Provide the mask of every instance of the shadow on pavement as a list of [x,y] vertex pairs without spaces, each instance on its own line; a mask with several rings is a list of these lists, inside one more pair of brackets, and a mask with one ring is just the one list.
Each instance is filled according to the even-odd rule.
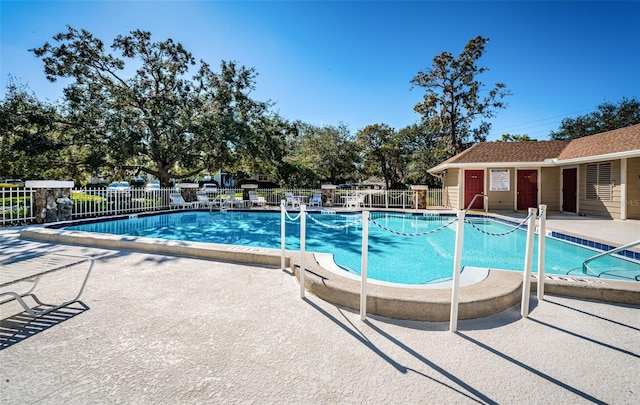
[[[67,306],[48,313],[40,317],[36,318],[31,317],[25,311],[0,320],[0,351],[19,343],[27,339],[83,313],[90,308],[80,300]],[[39,305],[33,309],[39,311],[44,310],[52,306],[46,305]]]

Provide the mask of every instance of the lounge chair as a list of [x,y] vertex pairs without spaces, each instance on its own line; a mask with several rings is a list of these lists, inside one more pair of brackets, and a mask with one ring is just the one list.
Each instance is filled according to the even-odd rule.
[[244,201],[235,197],[235,195],[229,195],[222,200],[220,204],[221,209],[222,208],[234,208],[237,206],[242,206],[244,205]]
[[249,199],[251,206],[252,207],[256,205],[259,206],[264,206],[266,203],[264,197],[259,197],[255,191],[249,191]]
[[346,207],[352,207],[359,208],[363,206],[364,204],[364,200],[366,196],[366,194],[360,194],[358,193],[354,195],[346,197],[344,205]]
[[314,193],[312,197],[309,202],[309,206],[321,206],[322,204],[322,195],[319,193]]
[[286,206],[291,205],[292,208],[301,206],[300,205],[300,201],[298,198],[294,197],[292,193],[286,193],[285,196],[286,202]]
[[199,203],[200,202],[186,202],[180,193],[171,193],[169,197],[170,197],[170,201],[169,206],[170,209],[175,208],[192,208],[196,207]]
[[[86,256],[53,253],[43,256],[38,256],[7,264],[0,264],[0,305],[13,300],[18,302],[31,317],[38,317],[66,306],[79,300],[85,288],[94,264],[94,259]],[[34,292],[42,276],[59,270],[81,264],[86,262],[88,263],[87,271],[78,293],[74,298],[57,305],[44,304],[37,297]],[[49,306],[46,310],[37,311],[30,307],[23,298],[29,295],[40,306]],[[30,288],[27,292],[16,290],[15,288],[26,289],[30,282]]]
[[213,200],[210,200],[205,191],[198,191],[197,194],[197,205],[201,207],[211,208],[212,206],[216,206],[218,202],[219,201],[214,198]]

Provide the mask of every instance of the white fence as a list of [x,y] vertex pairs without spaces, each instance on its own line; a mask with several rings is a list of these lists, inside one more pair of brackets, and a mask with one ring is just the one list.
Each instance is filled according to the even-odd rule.
[[[147,191],[143,188],[132,188],[127,191],[114,191],[103,188],[77,188],[72,190],[71,200],[73,201],[72,218],[75,219],[156,211],[169,209],[169,194],[176,191],[170,188],[165,188]],[[35,190],[22,187],[0,188],[0,226],[14,225],[35,223],[37,215],[43,214],[35,212],[34,194]],[[412,190],[336,190],[332,204],[336,206],[343,206],[349,198],[357,194],[364,194],[364,208],[410,209],[415,208],[416,192]],[[258,196],[263,197],[268,205],[278,206],[285,197],[286,192],[302,198],[302,202],[308,202],[314,193],[322,193],[321,189],[256,189]],[[429,189],[427,197],[427,208],[444,208],[442,189]],[[214,195],[234,195],[241,199],[244,189],[219,189]]]
[[25,223],[32,222],[33,217],[31,212],[32,190],[23,188],[0,188],[0,225],[19,223]]

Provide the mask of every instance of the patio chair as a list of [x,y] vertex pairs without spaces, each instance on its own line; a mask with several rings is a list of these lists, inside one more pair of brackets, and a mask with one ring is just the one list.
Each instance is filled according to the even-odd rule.
[[321,206],[322,204],[322,195],[319,193],[314,193],[312,197],[309,202],[309,206]]
[[201,207],[211,208],[212,206],[216,206],[218,202],[215,198],[212,200],[210,200],[205,191],[198,191],[197,194],[197,205]]
[[230,195],[226,197],[221,201],[220,206],[222,208],[234,208],[239,205],[242,206],[244,205],[244,201],[235,197],[235,195]]
[[292,208],[301,206],[300,205],[300,199],[296,198],[292,193],[286,193],[285,196],[286,201],[286,205],[285,206],[291,205]]
[[358,193],[354,195],[346,197],[344,206],[347,207],[352,207],[359,208],[363,206],[366,195],[367,194],[360,194]]
[[251,206],[252,207],[256,205],[259,206],[264,206],[266,203],[264,197],[259,197],[255,191],[249,191],[249,199]]
[[169,207],[170,209],[175,208],[193,208],[199,204],[198,202],[186,202],[180,193],[170,193],[170,200]]
[[[16,300],[31,317],[39,317],[78,301],[85,288],[93,267],[94,261],[93,257],[54,253],[32,257],[27,259],[7,264],[0,264],[0,304]],[[79,291],[75,297],[56,305],[42,303],[34,293],[37,286],[42,276],[66,268],[85,263],[89,263]],[[49,308],[39,311],[35,310],[24,301],[25,296],[30,296],[40,306],[49,306]],[[30,286],[27,292],[23,291]]]

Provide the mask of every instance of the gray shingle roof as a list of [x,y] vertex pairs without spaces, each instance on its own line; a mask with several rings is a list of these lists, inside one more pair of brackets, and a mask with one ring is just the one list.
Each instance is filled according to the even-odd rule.
[[548,159],[557,157],[569,143],[569,141],[529,141],[525,142],[497,142],[479,143],[448,160],[447,163],[475,163],[498,162],[541,162]]
[[438,165],[431,170],[446,166],[454,166],[463,164],[486,163],[542,163],[547,159],[567,160],[579,158],[594,157],[628,151],[637,151],[640,157],[640,124],[631,126],[573,140],[559,141],[495,142],[479,143]]
[[572,140],[569,144],[558,157],[559,160],[563,160],[594,156],[599,156],[614,153],[636,150],[640,150],[640,124]]

